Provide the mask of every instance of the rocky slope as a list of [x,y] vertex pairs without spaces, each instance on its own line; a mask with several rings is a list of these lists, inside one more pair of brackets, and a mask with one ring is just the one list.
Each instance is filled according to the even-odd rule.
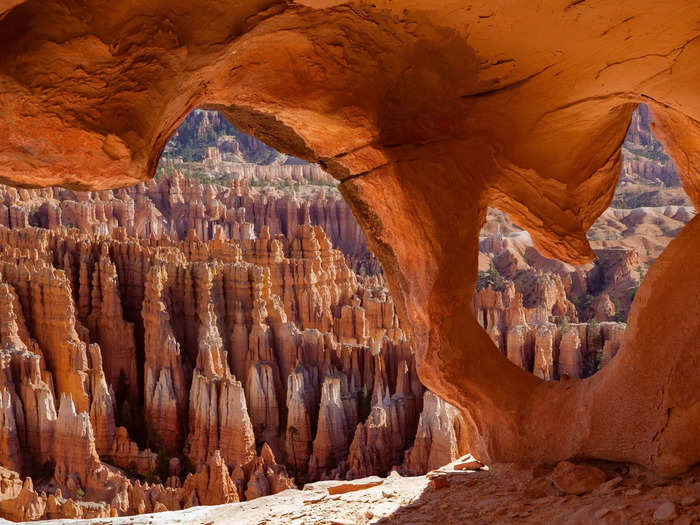
[[173,169],[177,169],[188,178],[195,178],[207,182],[216,182],[227,185],[232,178],[246,178],[252,186],[263,185],[289,189],[291,186],[298,190],[326,188],[328,190],[337,186],[337,181],[318,166],[280,153],[257,139],[238,130],[217,111],[194,110],[189,114],[169,140],[160,158],[155,177],[168,176]]
[[262,165],[294,163],[302,162],[280,153],[251,136],[242,133],[229,123],[220,113],[213,111],[195,110],[189,114],[169,140],[161,156],[161,163],[166,164],[169,159],[179,159],[181,163],[201,164],[207,159],[212,160],[210,153],[217,152],[213,157],[224,157],[229,161]]
[[543,257],[536,249],[529,234],[511,222],[506,214],[490,208],[480,235],[477,290],[490,286],[502,292],[508,283],[513,283],[516,292],[523,295],[523,305],[529,308],[539,305],[548,305],[550,313],[560,320],[566,316],[570,322],[596,320],[625,322],[634,296],[649,268],[669,243],[698,212],[691,206],[665,206],[630,209],[608,208],[589,229],[588,238],[596,257],[595,262],[576,266]]
[[632,115],[626,138],[622,146],[622,169],[618,185],[611,206],[617,208],[655,207],[672,205],[689,206],[691,202],[681,187],[681,182],[673,162],[665,152],[663,146],[654,135],[651,129],[653,118],[647,104],[640,104]]

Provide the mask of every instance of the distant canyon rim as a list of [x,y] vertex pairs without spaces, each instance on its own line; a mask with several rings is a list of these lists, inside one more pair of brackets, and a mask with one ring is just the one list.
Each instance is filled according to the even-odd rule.
[[208,2],[106,6],[102,4],[0,1],[0,181],[0,302],[0,386],[0,513],[9,519],[102,518],[256,499],[310,482],[399,474],[418,476],[470,454],[482,464],[553,465],[572,458],[636,464],[664,477],[683,474],[700,459],[697,372],[700,282],[695,271],[700,262],[697,100],[700,8],[688,2],[659,5],[548,2],[528,10],[516,5],[391,2],[244,2],[231,7]]

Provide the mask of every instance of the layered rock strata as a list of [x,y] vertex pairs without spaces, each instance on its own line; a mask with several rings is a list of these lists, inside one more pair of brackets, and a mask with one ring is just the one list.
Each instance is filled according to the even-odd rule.
[[[236,164],[236,172],[228,176],[226,186],[186,178],[176,169],[167,169],[163,177],[119,190],[90,191],[82,192],[59,188],[50,188],[38,190],[20,189],[0,185],[0,224],[9,228],[40,227],[49,229],[76,228],[86,233],[111,236],[124,232],[127,236],[147,239],[165,236],[182,241],[192,229],[200,240],[207,241],[215,238],[242,241],[253,239],[267,226],[272,236],[279,234],[292,238],[298,226],[307,223],[322,226],[335,247],[341,249],[356,269],[363,268],[366,273],[378,273],[379,265],[369,253],[363,235],[348,206],[332,186],[314,186],[312,193],[298,193],[293,187],[274,189],[270,181],[287,180],[313,181],[322,176],[307,172],[314,170],[328,178],[318,167],[310,165],[280,166],[261,166],[253,164]],[[260,180],[265,186],[249,186],[252,180]],[[286,169],[300,173],[277,173]]]

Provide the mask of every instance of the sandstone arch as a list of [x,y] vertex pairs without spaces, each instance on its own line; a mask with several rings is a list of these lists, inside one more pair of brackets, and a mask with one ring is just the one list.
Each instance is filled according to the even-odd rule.
[[409,0],[365,2],[248,0],[225,6],[211,0],[119,3],[12,0],[0,4],[0,180],[20,185],[63,185],[98,188],[126,185],[151,176],[167,138],[193,106],[219,109],[237,126],[285,152],[322,163],[335,176],[386,269],[397,304],[418,348],[421,376],[427,385],[472,416],[474,450],[486,461],[551,460],[580,456],[637,462],[669,475],[684,470],[700,459],[700,446],[692,442],[700,421],[697,375],[700,278],[688,269],[699,266],[700,222],[695,218],[652,268],[636,299],[625,344],[614,364],[590,380],[548,385],[508,364],[472,318],[468,300],[475,281],[478,232],[487,204],[497,205],[530,230],[537,247],[546,255],[577,264],[592,257],[584,232],[610,202],[620,167],[619,149],[634,106],[644,100],[654,113],[657,133],[676,163],[686,191],[697,208],[700,198],[700,100],[697,96],[700,58],[700,5],[688,0],[669,2],[550,0],[531,8],[513,0],[501,3],[448,0],[435,7]]

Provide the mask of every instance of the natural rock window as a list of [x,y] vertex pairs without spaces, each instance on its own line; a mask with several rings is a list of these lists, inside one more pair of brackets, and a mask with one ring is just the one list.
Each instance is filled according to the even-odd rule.
[[[296,370],[297,361],[361,370],[354,387],[379,377],[386,395],[358,398],[355,416],[340,376],[306,373],[320,411],[305,433],[304,394],[290,398],[299,422],[290,433],[305,442],[313,477],[341,465],[351,423],[363,420],[367,438],[397,449],[408,444],[389,441],[385,430],[421,405],[421,383],[456,408],[465,431],[435,402],[445,433],[454,432],[484,464],[560,464],[557,479],[580,473],[572,458],[630,463],[667,477],[685,473],[700,461],[700,385],[698,381],[700,220],[692,217],[649,267],[629,309],[624,337],[615,357],[592,377],[548,382],[510,363],[481,325],[472,298],[478,276],[479,234],[489,207],[501,210],[528,232],[539,254],[572,265],[591,264],[597,255],[587,233],[611,202],[623,163],[621,147],[637,106],[645,102],[659,138],[692,205],[700,205],[699,3],[695,2],[609,2],[544,0],[532,6],[523,3],[302,0],[223,3],[204,0],[128,3],[65,0],[6,0],[0,3],[0,178],[29,201],[52,186],[97,193],[68,195],[65,213],[58,204],[28,213],[19,206],[8,206],[6,217],[20,225],[80,225],[97,216],[102,224],[87,239],[59,229],[3,230],[4,342],[0,453],[13,470],[28,468],[64,487],[44,494],[12,470],[1,474],[9,495],[0,505],[17,518],[108,512],[79,502],[99,498],[125,513],[243,497],[253,497],[284,486],[296,473],[284,467],[289,420],[281,367],[270,360],[271,348],[290,340],[282,331],[317,334],[293,339],[283,370]],[[252,216],[231,216],[252,188],[226,188],[221,196],[198,183],[151,181],[168,140],[194,108],[218,111],[235,127],[287,155],[315,163],[333,177],[384,271],[378,272],[371,258],[348,262],[294,204],[278,211],[300,226],[285,241],[264,229],[250,236]],[[109,422],[129,409],[109,410],[117,396],[143,408],[158,424],[124,433]],[[105,452],[145,479],[168,478],[165,485],[134,483],[100,458]],[[241,448],[222,450],[218,421],[242,431]],[[638,222],[638,213],[628,219],[639,232],[662,230],[675,213]],[[605,316],[624,312],[631,297],[613,295],[597,307]],[[376,362],[374,327],[391,342],[384,367]],[[387,455],[368,455],[347,468],[385,467]],[[679,501],[661,505],[649,520],[674,519]],[[250,418],[214,418],[245,400]],[[183,457],[169,463],[168,453],[199,452],[198,472]],[[371,358],[356,365],[346,347],[369,347]],[[276,216],[262,197],[248,200],[266,220]],[[246,350],[243,363],[225,353],[234,339]],[[161,216],[171,204],[184,211],[174,226]],[[618,197],[626,205],[648,203],[632,191]],[[251,468],[228,469],[234,457],[249,458]],[[663,160],[653,175],[666,183],[671,175]],[[237,235],[247,250],[232,248],[221,236]],[[291,384],[307,393],[304,371]],[[626,219],[613,214],[606,236]],[[621,277],[639,273],[633,260]],[[331,328],[342,334],[332,343],[325,335]],[[355,450],[367,450],[360,432]],[[662,156],[652,142],[646,154]],[[146,451],[147,441],[164,452]]]
[[496,209],[489,210],[480,234],[479,249],[479,271],[474,299],[474,309],[477,320],[498,348],[511,362],[543,379],[584,378],[592,375],[610,362],[622,345],[628,315],[634,296],[649,268],[666,246],[697,213],[683,190],[675,168],[650,128],[652,118],[647,105],[641,104],[633,115],[624,145],[622,169],[611,205],[591,227],[587,235],[596,256],[594,263],[576,266],[543,257],[534,247],[530,235],[509,220],[506,214]]
[[[38,453],[39,465],[20,460],[32,447],[6,429],[17,451],[15,470],[36,477],[40,464],[46,470],[58,467],[53,477],[63,496],[95,498],[104,487],[91,477],[113,464],[126,470],[122,483],[167,481],[173,492],[166,501],[153,496],[165,508],[248,499],[321,478],[386,475],[392,467],[415,476],[467,453],[468,424],[463,415],[419,384],[411,342],[401,329],[382,271],[331,177],[317,166],[283,155],[235,129],[219,113],[196,110],[185,121],[165,148],[154,181],[118,191],[78,192],[64,189],[20,190],[4,187],[0,216],[5,286],[22,306],[9,309],[21,330],[20,345],[35,348],[44,384],[64,397],[55,413],[81,419],[77,427],[90,434],[83,460],[69,465],[62,459],[63,445]],[[595,263],[577,267],[539,255],[529,235],[496,209],[489,210],[479,240],[479,274],[473,299],[474,316],[508,360],[545,380],[588,377],[607,364],[621,347],[629,305],[647,267],[695,212],[678,189],[679,182],[649,130],[649,114],[643,106],[634,115],[625,147],[625,163],[613,203],[588,233],[597,257]],[[67,315],[59,320],[77,360],[68,361],[37,318],[33,288],[23,291],[21,277],[25,265],[49,287]],[[216,495],[196,492],[192,475],[206,465],[230,476]],[[620,208],[634,196],[657,206]],[[146,511],[127,501],[117,512]],[[30,434],[35,424],[25,412],[20,418]],[[61,427],[67,443],[74,439],[68,427]]]
[[[32,519],[47,515],[105,516],[247,500],[320,479],[387,475],[392,467],[416,476],[467,453],[465,421],[456,409],[426,390],[418,380],[413,349],[400,325],[378,261],[369,252],[363,235],[331,177],[316,166],[281,154],[233,128],[216,112],[194,111],[166,146],[154,180],[124,189],[84,192],[60,188],[29,190],[0,186],[0,269],[6,297],[5,321],[0,327],[5,376],[18,378],[3,385],[7,394],[0,463],[33,480],[34,507],[20,505],[10,496],[1,511],[10,518]],[[113,500],[124,489],[131,495]]]

